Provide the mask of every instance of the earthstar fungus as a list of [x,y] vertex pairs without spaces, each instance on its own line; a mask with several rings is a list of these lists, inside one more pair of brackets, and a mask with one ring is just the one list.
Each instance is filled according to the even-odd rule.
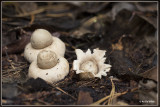
[[37,59],[37,57],[38,53],[42,50],[52,50],[57,54],[61,56],[64,56],[65,52],[65,44],[58,38],[51,35],[52,34],[47,31],[48,30],[42,29],[36,29],[32,34],[31,36],[30,43],[27,44],[24,51],[24,56],[27,61],[31,63],[32,62]]
[[106,51],[104,50],[94,49],[92,54],[90,49],[88,49],[86,53],[84,52],[80,49],[76,49],[75,51],[77,56],[77,60],[74,60],[73,65],[73,70],[75,70],[77,75],[78,73],[81,79],[88,79],[97,77],[100,78],[107,75],[106,72],[109,72],[111,68],[111,65],[107,64],[104,63],[106,59],[104,56]]
[[40,51],[37,57],[37,60],[34,60],[31,64],[29,68],[28,75],[30,78],[34,78],[35,79],[39,77],[40,78],[51,84],[56,82],[65,78],[66,74],[67,76],[69,72],[69,64],[67,60],[61,56],[56,54],[55,52],[48,50],[43,50],[41,51]]

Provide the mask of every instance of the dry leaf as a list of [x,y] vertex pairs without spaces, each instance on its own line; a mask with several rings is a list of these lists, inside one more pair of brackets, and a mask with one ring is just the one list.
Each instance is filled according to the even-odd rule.
[[33,11],[37,9],[37,4],[33,2],[17,2],[16,4],[15,2],[16,11],[19,13],[25,13]]
[[82,27],[83,28],[79,28],[79,29],[74,31],[71,35],[73,37],[80,38],[86,34],[93,33],[91,31],[86,29]]
[[77,104],[80,105],[87,105],[93,103],[93,98],[91,97],[89,92],[80,91],[78,97],[78,99]]
[[12,43],[7,45],[8,46],[4,46],[2,49],[2,54],[5,55],[6,53],[10,54],[19,53],[23,52],[24,48],[26,45],[27,44],[28,44],[30,40],[30,36],[26,35],[23,35],[20,39],[15,41],[15,42]]
[[158,94],[156,88],[157,90],[157,83],[155,83],[155,82],[151,80],[147,80],[146,82],[140,81],[139,84],[139,102],[143,105],[156,105],[158,100]]
[[140,74],[142,77],[152,79],[156,81],[158,81],[157,78],[158,78],[157,75],[158,70],[157,72],[157,66],[154,67],[145,72]]
[[120,3],[116,3],[113,7],[111,11],[111,16],[114,21],[116,16],[121,10],[123,10],[124,9],[132,11],[135,10],[135,6],[133,4],[129,3],[122,2]]
[[118,101],[115,105],[128,105],[126,102],[122,101]]
[[118,41],[118,43],[112,44],[112,49],[115,50],[123,50],[122,39],[125,35],[123,35]]
[[136,8],[141,11],[144,12],[149,12],[147,11],[152,12],[157,11],[158,4],[156,3],[158,2],[140,2],[142,3],[139,2],[137,3],[135,3]]

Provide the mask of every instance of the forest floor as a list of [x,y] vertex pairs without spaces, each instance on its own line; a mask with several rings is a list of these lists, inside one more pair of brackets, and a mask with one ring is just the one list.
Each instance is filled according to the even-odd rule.
[[[28,2],[2,2],[2,67],[1,71],[2,81],[2,104],[5,105],[156,105],[158,100],[157,97],[157,84],[158,80],[157,73],[157,37],[158,39],[157,30],[157,2],[78,2]],[[30,42],[30,37],[33,31],[38,28],[42,28],[47,30],[53,34],[51,35],[58,37],[65,43],[66,47],[65,58],[68,60],[70,68],[69,74],[62,80],[51,85],[39,78],[35,79],[27,77],[29,65],[23,54],[25,46]],[[88,48],[92,50],[98,48],[102,50],[106,50],[106,59],[105,63],[112,65],[110,72],[107,73],[107,76],[103,76],[101,79],[97,78],[82,81],[72,68],[73,61],[77,58],[75,53],[75,49],[80,49],[86,52]]]

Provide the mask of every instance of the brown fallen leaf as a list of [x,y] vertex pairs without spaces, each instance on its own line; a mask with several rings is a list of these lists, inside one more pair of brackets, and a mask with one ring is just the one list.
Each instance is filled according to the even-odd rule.
[[82,27],[83,28],[80,28],[71,33],[71,34],[72,37],[81,38],[83,35],[91,33],[94,33],[92,32],[91,31],[86,29]]
[[93,103],[93,98],[91,97],[89,92],[80,91],[78,97],[77,105],[88,105],[92,103]]
[[[32,2],[17,2],[15,3],[16,11],[18,11],[20,13],[24,13],[33,11],[37,9],[38,8],[36,3]],[[28,8],[29,7],[31,8]]]
[[157,74],[158,70],[157,72],[157,66],[154,67],[145,72],[140,74],[142,77],[152,79],[158,82],[157,77],[158,79]]
[[114,20],[115,20],[118,13],[123,10],[125,9],[130,11],[134,11],[135,10],[135,6],[134,5],[130,3],[120,2],[121,3],[116,3],[113,7],[110,13],[113,21]]
[[157,9],[158,7],[157,4],[158,6],[157,2],[149,2],[151,3],[147,2],[143,2],[139,3],[141,2],[137,2],[135,3],[134,3],[136,7],[139,11],[146,12],[153,12],[159,10]]
[[118,41],[118,43],[112,44],[112,49],[115,50],[123,50],[122,39],[122,38],[126,36],[124,34],[123,37],[122,35]]
[[30,36],[26,35],[23,35],[21,38],[12,43],[7,45],[2,48],[2,55],[5,55],[6,53],[9,54],[19,53],[23,51],[26,45],[27,44],[28,44],[30,40]]
[[146,21],[150,24],[155,28],[157,29],[157,17],[155,17],[153,13],[147,13],[137,12],[136,15],[137,15],[141,18]]
[[[85,4],[81,6],[82,10],[83,10],[90,13],[96,13],[100,11],[106,7],[108,7],[106,6],[110,3],[108,2],[98,2],[100,3],[96,2],[98,3],[92,2],[87,2],[89,3],[86,2]],[[95,9],[95,7],[96,7],[96,8]]]
[[114,105],[129,105],[129,104],[123,101],[119,101]]
[[99,20],[103,20],[107,18],[108,18],[108,14],[102,15],[104,14],[98,14],[100,15],[96,16],[90,18],[82,23],[82,25],[76,30],[72,32],[71,33],[72,38],[73,37],[80,38],[85,35],[88,34],[92,34],[93,35],[97,33],[102,27],[101,23],[103,23]]
[[[139,81],[139,86],[138,84],[139,89],[138,94],[139,92],[139,100],[142,105],[157,105],[158,97],[158,92],[157,94],[158,89],[157,91],[158,84],[152,80],[148,80],[144,82],[145,81],[140,80],[142,81]],[[145,101],[150,101],[148,102]]]

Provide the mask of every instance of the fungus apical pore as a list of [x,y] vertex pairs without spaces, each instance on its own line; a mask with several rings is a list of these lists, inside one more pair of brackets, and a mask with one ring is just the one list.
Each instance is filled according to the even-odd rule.
[[37,64],[39,68],[44,69],[48,69],[53,67],[58,63],[58,59],[56,53],[52,51],[43,51],[39,53],[37,57]]

